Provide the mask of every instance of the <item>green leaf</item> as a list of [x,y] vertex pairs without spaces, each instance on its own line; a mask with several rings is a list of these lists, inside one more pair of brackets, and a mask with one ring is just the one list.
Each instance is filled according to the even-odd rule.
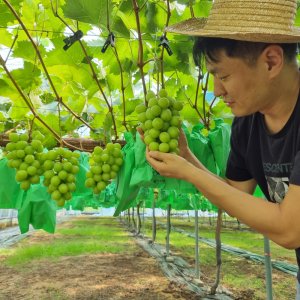
[[17,69],[12,71],[11,74],[12,76],[21,88],[22,89],[28,91],[40,85],[41,83],[41,77],[40,79],[41,72],[39,68],[35,65],[29,62],[25,61],[24,64],[24,68],[22,69]]
[[[125,114],[126,116],[129,115],[134,112],[135,108],[138,104],[142,103],[142,100],[140,99],[134,99],[126,101],[125,106]],[[124,107],[123,103],[122,103],[119,108],[122,114],[123,114],[123,107]]]
[[107,20],[107,16],[110,16],[112,11],[112,2],[109,0],[66,0],[64,7],[63,5],[63,10],[65,17],[73,19],[81,22],[98,25],[101,24],[106,24]]
[[[0,5],[0,24],[1,26],[5,26],[9,23],[13,22],[15,19],[14,15],[12,13],[6,4],[1,2]],[[18,11],[19,10],[22,3],[22,1],[16,0],[10,0],[10,3],[14,9]]]
[[102,126],[105,118],[105,114],[103,113],[99,113],[97,114],[92,115],[93,117],[93,121],[91,123],[92,127],[96,129],[99,128],[104,127]]
[[[37,58],[37,55],[31,42],[29,41],[18,41],[14,50],[14,57],[22,58],[32,63],[35,63]],[[39,51],[43,56],[45,51],[44,47],[40,47],[39,50]]]
[[7,114],[5,114],[5,113],[0,111],[0,122],[5,122],[7,119]]

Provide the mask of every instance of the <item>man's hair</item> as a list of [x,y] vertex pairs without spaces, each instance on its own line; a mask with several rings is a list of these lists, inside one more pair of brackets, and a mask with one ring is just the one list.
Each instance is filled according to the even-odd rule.
[[[196,66],[201,66],[207,60],[214,62],[218,62],[219,60],[220,51],[224,49],[226,56],[234,58],[239,58],[243,60],[250,66],[254,66],[259,56],[262,52],[270,43],[253,42],[233,40],[229,39],[217,38],[204,38],[196,38],[193,49],[193,55]],[[295,60],[298,53],[298,43],[281,43],[283,44],[275,43],[283,49],[285,59],[289,62],[291,62]]]

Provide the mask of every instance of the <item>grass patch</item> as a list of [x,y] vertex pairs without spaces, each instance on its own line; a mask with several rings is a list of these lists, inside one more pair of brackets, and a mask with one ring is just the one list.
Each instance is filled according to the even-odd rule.
[[[253,291],[252,300],[258,299],[262,300],[266,299],[265,272],[264,265],[222,251],[221,284],[234,291]],[[264,255],[264,239],[262,235],[251,231],[241,231],[234,229],[222,228],[221,239],[222,243],[231,246],[246,250],[260,255]],[[174,255],[178,255],[184,258],[194,265],[195,257],[195,240],[183,234],[171,230],[170,241],[170,247]],[[273,271],[273,292],[275,299],[295,299],[296,280],[294,276],[278,271]],[[200,255],[199,259],[201,272],[208,278],[213,281],[216,273],[216,254],[214,248],[200,241],[199,246]],[[280,261],[288,261],[289,263],[296,264],[295,252],[281,247],[271,241],[270,242],[272,259]],[[172,218],[171,222],[174,227],[182,229],[187,232],[194,233],[194,225],[193,220],[189,222],[187,220]],[[202,237],[215,240],[215,226],[199,224],[199,236]],[[157,224],[156,242],[163,245],[166,245],[166,228]],[[152,237],[152,219],[146,219],[144,232],[147,236]],[[158,218],[158,221],[166,224],[166,218]]]
[[[222,228],[221,236],[221,240],[223,244],[228,245],[246,250],[260,255],[264,255],[264,239],[263,235],[252,231],[241,231],[234,229]],[[282,247],[270,241],[271,255],[273,260],[282,260],[288,261],[291,263],[296,264],[295,254],[294,250],[289,250]],[[193,219],[189,222],[183,219],[171,219],[172,226],[173,226],[184,230],[193,234],[194,230],[194,224]],[[209,226],[207,223],[199,225],[199,236],[210,239],[215,239],[215,226]],[[166,224],[166,220],[162,218],[158,218],[158,222],[159,221]],[[159,227],[162,231],[167,230],[163,227]],[[176,233],[172,232],[172,237]]]
[[85,254],[108,253],[127,253],[136,249],[133,242],[122,229],[117,222],[117,221],[111,218],[109,223],[106,219],[101,220],[101,219],[86,220],[80,219],[71,221],[68,225],[72,228],[58,228],[57,233],[57,238],[44,241],[42,242],[37,241],[35,244],[30,244],[30,239],[21,241],[17,248],[13,248],[7,255],[6,259],[4,261],[7,265],[17,267],[30,262],[34,260],[47,258],[55,260],[63,256],[73,256]]

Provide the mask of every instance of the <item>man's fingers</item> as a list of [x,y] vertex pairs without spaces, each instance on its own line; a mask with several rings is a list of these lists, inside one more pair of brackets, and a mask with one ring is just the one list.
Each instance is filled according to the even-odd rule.
[[138,127],[136,128],[140,135],[144,135],[144,133],[141,127]]
[[149,151],[148,154],[150,158],[160,161],[164,161],[165,157],[166,158],[167,155],[168,154],[164,153],[157,151]]

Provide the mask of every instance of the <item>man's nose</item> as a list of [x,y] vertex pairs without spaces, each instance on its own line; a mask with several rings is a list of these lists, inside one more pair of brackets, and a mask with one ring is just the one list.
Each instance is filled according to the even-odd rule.
[[219,79],[215,77],[214,78],[214,94],[216,97],[220,97],[225,95],[226,93],[226,91],[220,79]]

